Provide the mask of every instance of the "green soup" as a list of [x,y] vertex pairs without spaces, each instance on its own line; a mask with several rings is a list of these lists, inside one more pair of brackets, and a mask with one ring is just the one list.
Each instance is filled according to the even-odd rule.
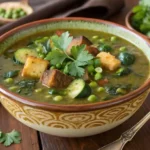
[[[92,103],[109,100],[127,94],[132,91],[140,87],[145,81],[148,77],[149,71],[149,62],[147,58],[142,51],[132,44],[118,37],[107,34],[102,32],[98,32],[89,30],[67,30],[70,32],[66,32],[64,29],[63,33],[55,33],[55,30],[48,33],[44,33],[25,38],[9,48],[4,54],[0,56],[0,84],[7,88],[11,91],[34,100],[43,102],[59,104],[75,104]],[[49,64],[46,69],[47,71],[58,70],[64,75],[59,81],[62,85],[67,81],[66,77],[71,77],[73,81],[63,88],[64,87],[46,86],[44,85],[41,77],[37,77],[22,75],[23,73],[24,65],[28,63],[23,60],[32,53],[32,57],[49,62]],[[75,46],[71,47],[71,55],[66,53],[65,47],[67,47],[71,43],[72,39],[79,36],[86,37],[91,43],[86,45],[86,42]],[[116,62],[114,61],[109,64],[110,59],[108,57],[108,62],[105,62],[102,54],[101,58],[98,57],[99,53],[108,54],[114,58],[118,63],[118,67],[114,68],[111,70],[110,66]],[[94,48],[98,54],[94,55],[88,51],[87,52],[87,47],[94,47]],[[42,64],[37,66],[40,72],[42,69]],[[85,71],[88,76],[88,79],[85,79]],[[30,69],[29,74],[35,69]]]

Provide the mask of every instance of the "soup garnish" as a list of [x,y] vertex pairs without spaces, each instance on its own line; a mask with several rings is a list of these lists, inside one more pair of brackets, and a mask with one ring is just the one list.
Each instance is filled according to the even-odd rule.
[[48,33],[52,36],[47,36],[48,34],[44,33],[40,35],[36,35],[30,38],[25,39],[19,42],[6,51],[1,57],[0,62],[1,60],[0,73],[1,83],[10,90],[14,92],[31,98],[34,100],[42,101],[50,103],[63,104],[78,104],[95,102],[109,100],[127,94],[141,86],[142,83],[147,79],[149,71],[149,63],[142,51],[130,43],[118,37],[110,35],[105,33],[99,32],[79,30],[68,30],[70,31],[57,30],[57,31]]

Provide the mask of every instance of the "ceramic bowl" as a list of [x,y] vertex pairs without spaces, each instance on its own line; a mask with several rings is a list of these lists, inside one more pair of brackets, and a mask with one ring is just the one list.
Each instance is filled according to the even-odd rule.
[[144,38],[148,38],[146,39],[150,40],[150,36],[149,38],[148,36],[143,34],[135,29],[131,24],[131,18],[133,15],[132,11],[129,11],[126,16],[125,19],[125,23],[127,27],[135,32]]
[[[24,124],[32,128],[45,133],[58,136],[67,137],[81,137],[93,135],[109,130],[121,124],[128,119],[138,110],[145,100],[149,93],[150,81],[150,74],[145,83],[141,87],[134,91],[122,97],[103,102],[93,103],[89,104],[71,105],[48,104],[43,102],[34,101],[20,96],[11,92],[4,88],[5,87],[0,86],[0,99],[1,103],[11,115]],[[84,18],[64,18],[62,19],[51,19],[39,21],[27,24],[14,29],[8,32],[0,37],[0,53],[2,53],[9,47],[21,39],[28,36],[28,37],[37,33],[44,32],[49,30],[66,29],[85,29],[97,31],[101,31],[109,33],[120,37],[129,41],[133,44],[140,48],[145,54],[150,62],[150,43],[138,35],[122,26],[109,22],[100,20]]]
[[[28,15],[32,13],[33,11],[32,7],[30,7],[27,3],[19,2],[2,2],[4,3],[0,3],[0,8],[3,8],[9,10],[7,9],[18,8],[22,8],[27,14]],[[17,20],[17,19],[2,18],[0,18],[0,24],[3,24],[10,23]]]

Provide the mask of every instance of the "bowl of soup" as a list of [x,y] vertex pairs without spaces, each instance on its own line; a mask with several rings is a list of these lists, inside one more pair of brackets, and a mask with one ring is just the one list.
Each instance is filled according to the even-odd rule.
[[145,100],[149,93],[150,81],[150,43],[135,33],[117,24],[101,20],[80,18],[65,18],[61,19],[51,19],[38,21],[23,25],[8,32],[0,37],[0,101],[7,111],[19,121],[32,128],[48,134],[65,137],[81,137],[93,135],[107,131],[121,124],[132,116],[138,110]]

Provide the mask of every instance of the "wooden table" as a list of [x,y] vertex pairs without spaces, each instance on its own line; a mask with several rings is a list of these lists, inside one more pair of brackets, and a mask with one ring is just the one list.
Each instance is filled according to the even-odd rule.
[[[0,108],[0,129],[7,132],[12,130],[13,129],[19,130],[20,131],[22,136],[22,140],[21,144],[15,144],[7,148],[6,148],[0,144],[0,150],[96,150],[100,147],[111,142],[119,137],[122,133],[133,125],[138,121],[149,111],[150,111],[150,94],[149,96],[142,107],[140,109],[134,116],[124,123],[118,127],[114,129],[104,133],[97,135],[89,137],[81,138],[62,138],[53,136],[38,132],[30,128],[29,128],[16,120],[10,115],[6,111],[1,105]],[[147,122],[147,123],[139,132],[132,141],[125,146],[124,150],[150,150],[150,122]],[[138,0],[126,0],[125,2],[126,4],[122,11],[117,14],[109,19],[110,20],[121,24],[124,25],[124,19],[127,12],[136,4],[137,4]]]

